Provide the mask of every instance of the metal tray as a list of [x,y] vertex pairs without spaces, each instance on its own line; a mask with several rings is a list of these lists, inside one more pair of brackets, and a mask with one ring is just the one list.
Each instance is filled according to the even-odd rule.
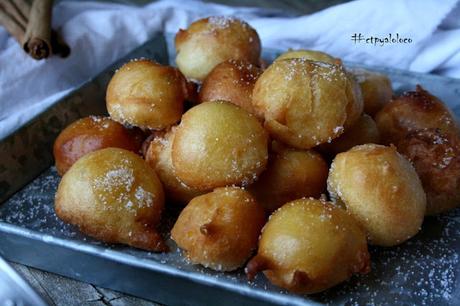
[[[0,141],[0,243],[0,254],[9,260],[170,305],[304,305],[327,304],[417,304],[460,305],[460,209],[442,216],[426,218],[421,233],[401,246],[390,248],[370,248],[372,259],[372,272],[366,276],[356,277],[345,283],[320,294],[305,296],[292,294],[271,285],[260,274],[254,282],[248,282],[242,270],[231,273],[218,273],[186,262],[173,242],[167,239],[172,252],[165,254],[157,254],[118,245],[108,245],[86,237],[72,226],[63,223],[56,216],[53,208],[54,196],[59,180],[53,164],[52,145],[57,134],[68,124],[78,118],[91,114],[105,114],[104,100],[106,85],[115,69],[130,58],[144,57],[153,58],[162,63],[173,57],[172,35],[159,35],[48,109],[11,135]],[[438,96],[460,116],[460,80],[391,69],[372,68],[390,75],[397,93],[414,88],[416,84],[420,84]],[[173,221],[174,211],[167,211],[163,231],[166,235]],[[265,49],[264,58],[270,61],[280,52]]]

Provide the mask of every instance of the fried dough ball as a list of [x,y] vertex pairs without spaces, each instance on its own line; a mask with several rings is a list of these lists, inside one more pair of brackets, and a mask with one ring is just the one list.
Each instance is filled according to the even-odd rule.
[[78,120],[66,127],[59,135],[56,139],[53,148],[53,153],[58,173],[62,176],[79,158],[86,154],[103,148],[112,147],[117,147],[129,150],[138,153],[141,147],[144,136],[141,130],[135,129],[128,129],[121,124],[107,117],[97,116],[90,116]]
[[116,148],[107,148],[89,153],[78,160],[63,177],[59,185],[55,200],[55,210],[58,217],[66,222],[77,226],[83,233],[105,242],[126,244],[138,248],[154,251],[166,251],[167,247],[155,227],[159,223],[164,204],[164,196],[161,182],[141,157],[127,150]]
[[345,204],[347,209],[363,226],[367,230],[370,242],[375,245],[386,246],[391,246],[399,244],[414,236],[420,229],[424,217],[426,206],[426,196],[419,178],[410,162],[396,151],[396,148],[373,144],[366,144],[357,146],[346,152],[341,153],[336,156],[331,166],[328,179],[328,190],[332,198]]
[[319,150],[327,155],[332,157],[341,152],[344,152],[348,150],[357,145],[372,143],[378,144],[380,141],[380,137],[378,129],[374,120],[367,114],[363,114],[354,125],[347,129],[345,131],[342,135],[335,139],[330,143],[326,143],[319,146]]
[[182,114],[184,101],[188,98],[191,88],[182,74],[178,69],[168,66],[164,66],[152,61],[145,59],[140,60],[133,60],[123,65],[114,75],[108,85],[106,97],[106,102],[108,111],[112,118],[119,122],[139,127],[143,129],[149,129],[160,130],[168,127],[179,121]]
[[217,64],[230,59],[245,60],[253,64],[258,64],[261,52],[261,45],[259,37],[257,33],[250,25],[243,21],[233,17],[221,16],[215,16],[207,18],[201,19],[192,23],[187,30],[179,30],[175,37],[176,57],[176,63],[180,70],[187,78],[202,81]]
[[398,151],[407,157],[413,164],[420,178],[427,197],[427,206],[426,215],[432,215],[448,211],[460,205],[460,141],[459,137],[452,134],[442,134],[438,129],[425,129],[412,132],[408,134],[397,143]]
[[235,184],[247,185],[254,181],[265,168],[268,159],[267,134],[259,122],[255,117],[239,107],[224,101],[206,102],[193,107],[185,113],[176,131],[172,148],[172,160],[176,173],[180,180],[191,187],[203,190]]
[[171,236],[180,248],[184,250],[188,259],[192,262],[219,271],[231,271],[243,266],[257,246],[257,241],[261,230],[265,222],[265,214],[263,209],[246,190],[236,187],[216,188],[213,192],[195,198],[186,206],[179,216],[171,232]]
[[253,104],[258,114],[265,119],[265,127],[273,138],[299,149],[307,149],[331,140],[342,134],[344,127],[351,125],[358,119],[362,112],[362,100],[358,85],[345,71],[343,67],[320,62],[314,62],[300,58],[275,61],[268,69],[264,71],[255,84],[253,95]]
[[205,192],[189,187],[177,177],[172,161],[172,143],[174,139],[176,128],[174,127],[166,133],[161,133],[161,135],[157,135],[150,143],[146,152],[145,157],[146,162],[154,169],[164,187],[167,200],[179,204],[186,204],[195,197],[204,193]]
[[252,93],[254,85],[262,70],[249,62],[242,60],[234,60],[232,59],[219,64],[208,74],[201,87],[199,94],[199,98],[201,102],[206,101],[213,101],[222,100],[230,102],[241,107],[247,111],[254,114],[255,112],[252,103]]
[[443,134],[452,133],[459,134],[458,126],[454,116],[442,101],[425,90],[421,86],[417,85],[416,90],[407,92],[386,104],[382,110],[378,112],[375,118],[377,126],[380,132],[382,140],[384,144],[396,143],[408,133],[414,131],[427,128],[438,128]]
[[334,286],[346,280],[356,273],[368,273],[370,269],[370,256],[368,252],[365,233],[354,219],[344,210],[329,203],[310,198],[296,200],[286,204],[272,214],[269,220],[262,230],[257,255],[247,263],[246,272],[251,280],[258,271],[263,271],[265,275],[273,284],[297,293],[305,293],[309,294],[319,292]]
[[319,197],[326,189],[326,182],[328,174],[328,166],[321,155],[312,150],[307,151],[288,148],[281,148],[271,153],[267,167],[256,182],[249,187],[249,191],[253,194],[259,203],[270,213],[290,201],[303,197]]
[[391,99],[393,94],[392,85],[390,79],[385,75],[380,73],[367,70],[359,68],[349,69],[349,70],[355,77],[361,89],[364,105],[364,112],[372,116],[373,116],[387,104]]
[[301,58],[313,61],[318,61],[327,63],[331,64],[340,65],[343,63],[340,59],[332,57],[332,56],[324,52],[313,50],[305,50],[301,49],[299,50],[290,50],[282,54],[275,59],[275,61],[279,60],[297,58]]

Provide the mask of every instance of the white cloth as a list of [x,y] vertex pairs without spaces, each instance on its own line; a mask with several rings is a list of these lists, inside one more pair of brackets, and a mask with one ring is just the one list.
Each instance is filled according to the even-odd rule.
[[[72,50],[70,57],[63,59],[55,57],[40,61],[35,61],[26,55],[4,29],[0,27],[0,139],[17,128],[86,80],[95,75],[108,65],[143,43],[159,31],[174,33],[180,28],[184,28],[194,20],[211,15],[234,15],[249,22],[258,31],[264,47],[279,49],[304,48],[323,50],[348,61],[376,65],[382,65],[423,72],[434,72],[444,75],[460,78],[460,15],[459,0],[388,0],[359,0],[331,7],[311,15],[292,18],[282,17],[273,17],[274,13],[263,9],[230,7],[196,1],[174,0],[164,0],[141,7],[107,3],[64,1],[53,7],[53,27],[59,28]],[[385,38],[390,33],[413,39],[411,44],[389,44],[382,46],[352,42],[351,37],[354,33]]]

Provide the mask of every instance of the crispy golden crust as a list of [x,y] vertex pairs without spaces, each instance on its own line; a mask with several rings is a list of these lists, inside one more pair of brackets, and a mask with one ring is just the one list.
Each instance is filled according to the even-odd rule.
[[[351,73],[345,72],[350,80],[351,84],[351,88],[347,89],[347,95],[350,99],[354,100],[354,103],[349,103],[347,107],[347,112],[348,116],[344,126],[346,128],[354,124],[355,121],[357,121],[363,110],[363,102],[361,98],[361,92],[359,86],[357,82],[355,82],[355,78]],[[317,62],[321,62],[333,65],[342,67],[342,62],[340,58],[335,58],[328,54],[320,51],[310,50],[290,50],[280,55],[275,61],[286,59],[293,59],[297,58]]]
[[356,273],[367,273],[370,269],[370,258],[367,248],[366,235],[355,220],[344,210],[335,206],[330,203],[310,198],[296,200],[286,204],[272,214],[269,220],[263,229],[259,242],[258,254],[247,264],[246,272],[251,279],[258,271],[263,271],[266,276],[273,284],[297,293],[305,293],[309,294],[319,292],[343,282]]
[[245,190],[237,187],[216,188],[213,192],[195,198],[183,209],[171,232],[171,236],[178,246],[185,251],[187,258],[193,262],[218,271],[231,271],[243,266],[257,246],[258,237],[265,222],[265,216],[263,208],[259,206],[252,196]]
[[218,102],[205,102],[194,107],[185,113],[180,124],[177,128],[172,147],[172,160],[176,173],[180,180],[191,187],[203,190],[235,184],[247,185],[254,181],[265,168],[268,156],[267,142],[268,138],[267,134],[255,117],[244,110],[228,102],[216,101]]
[[201,191],[188,186],[177,177],[172,161],[172,144],[175,134],[176,128],[174,127],[169,131],[161,135],[157,135],[150,143],[146,152],[145,157],[146,162],[154,169],[163,185],[167,201],[183,205],[186,205],[191,199],[204,193],[206,191]]
[[364,105],[364,112],[368,115],[373,116],[387,104],[391,99],[393,94],[392,85],[390,79],[386,75],[379,73],[362,69],[354,68],[356,69],[348,69],[355,77],[361,89]]
[[341,153],[336,156],[331,166],[328,179],[328,191],[333,199],[338,199],[346,205],[348,211],[361,223],[368,233],[370,243],[383,246],[391,246],[399,244],[414,236],[420,229],[424,217],[426,206],[426,196],[419,178],[409,161],[398,153],[395,148],[371,144],[357,146],[346,152]]
[[228,60],[217,65],[208,75],[205,79],[201,87],[199,94],[199,98],[200,102],[222,100],[230,102],[241,107],[250,113],[255,114],[255,111],[252,104],[252,93],[254,85],[262,70],[249,62],[242,60]]
[[345,89],[345,92],[349,102],[347,106],[347,119],[344,125],[345,130],[346,129],[354,125],[359,119],[363,113],[363,109],[364,105],[361,90],[354,76],[346,70],[347,81],[347,85]]
[[139,127],[143,129],[151,129],[160,130],[168,127],[179,121],[183,111],[183,105],[185,100],[193,95],[193,89],[178,69],[168,66],[163,66],[152,61],[143,59],[144,60],[133,60],[123,65],[114,75],[110,81],[107,88],[106,99],[107,108],[109,113],[113,119],[119,122]]
[[163,251],[167,249],[162,238],[155,229],[159,222],[164,204],[164,196],[161,184],[155,173],[145,162],[141,157],[127,150],[115,148],[107,148],[89,153],[77,161],[62,178],[56,194],[55,205],[56,214],[64,221],[75,225],[84,233],[97,239],[111,243],[120,243],[143,249],[154,251]]
[[451,134],[442,134],[438,129],[425,129],[412,132],[408,134],[402,139],[397,144],[398,151],[407,157],[413,164],[421,180],[427,196],[427,206],[426,215],[432,215],[448,211],[460,205],[460,140],[458,136]]
[[283,53],[275,59],[275,61],[279,60],[297,58],[301,58],[313,61],[317,61],[338,65],[342,65],[342,61],[338,58],[335,58],[328,54],[324,52],[313,50],[305,50],[302,49],[298,50],[290,50],[284,53]]
[[375,120],[381,135],[382,142],[385,144],[396,143],[408,133],[414,131],[427,128],[438,128],[443,133],[452,133],[459,134],[458,126],[454,116],[443,102],[418,85],[415,91],[407,92],[400,96],[395,98],[381,109],[376,115]]
[[253,104],[258,114],[265,119],[265,127],[273,138],[296,148],[307,149],[331,140],[342,134],[344,127],[352,124],[358,119],[362,111],[362,101],[358,85],[344,70],[341,66],[295,58],[275,61],[268,69],[264,71],[255,84],[253,95]]
[[59,135],[56,139],[53,148],[53,153],[58,173],[62,176],[79,158],[86,154],[103,148],[112,147],[118,147],[138,153],[145,135],[139,129],[129,129],[107,117],[97,116],[90,116],[78,120],[66,127]]
[[176,36],[175,40],[176,52],[176,64],[184,75],[188,78],[202,81],[217,64],[230,59],[238,59],[245,60],[253,64],[258,65],[261,51],[261,45],[259,37],[256,31],[246,23],[233,17],[218,17],[216,16],[198,20],[194,22],[185,30],[180,29]]
[[253,194],[259,203],[270,213],[290,201],[304,197],[319,197],[322,193],[326,191],[326,183],[328,172],[328,165],[320,155],[312,150],[306,151],[286,148],[282,148],[271,153],[267,167],[258,180],[249,187],[249,191]]
[[354,125],[347,129],[345,131],[342,135],[328,143],[324,143],[318,147],[319,151],[323,153],[328,156],[333,157],[337,154],[348,150],[357,145],[372,143],[377,144],[380,142],[380,136],[375,122],[368,114],[363,114]]

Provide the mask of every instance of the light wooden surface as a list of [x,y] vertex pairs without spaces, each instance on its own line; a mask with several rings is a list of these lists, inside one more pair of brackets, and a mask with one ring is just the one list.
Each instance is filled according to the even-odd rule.
[[51,273],[35,269],[18,264],[10,263],[16,271],[26,279],[29,283],[45,300],[51,306],[70,306],[77,305],[100,306],[105,306],[109,305],[116,306],[158,306],[159,304],[111,290],[101,288],[91,284],[81,282]]
[[[94,306],[158,306],[159,304],[123,294],[118,292],[98,287],[94,285],[81,282],[54,274],[17,264],[11,263],[14,268],[23,276],[50,305],[63,306],[83,305]],[[214,2],[228,5],[262,7],[273,8],[290,11],[300,15],[311,13],[335,4],[346,2],[346,0],[329,0],[325,1],[311,0],[281,0],[277,1],[255,0],[204,0],[207,2]],[[148,0],[114,0],[118,2],[127,2],[143,4],[151,1]]]

